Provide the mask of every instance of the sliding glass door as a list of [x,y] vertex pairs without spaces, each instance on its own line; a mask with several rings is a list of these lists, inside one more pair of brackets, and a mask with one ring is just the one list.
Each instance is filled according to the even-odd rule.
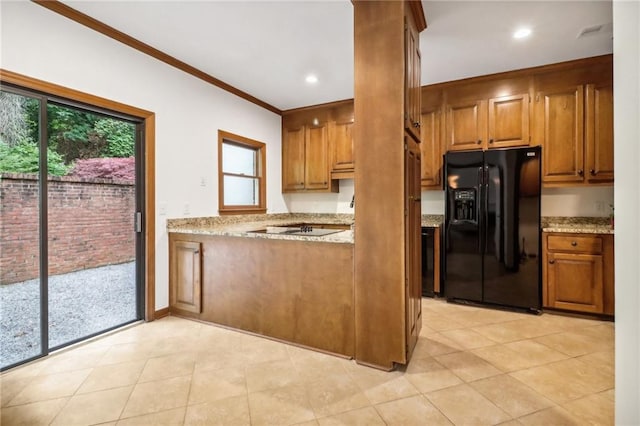
[[143,266],[137,259],[143,259],[142,216],[143,194],[141,124],[130,118],[38,94],[31,95],[18,89],[2,87],[2,101],[15,108],[5,129],[0,129],[2,156],[0,165],[2,206],[0,212],[1,251],[0,312],[2,317],[0,367],[4,369],[143,317]]
[[46,307],[46,288],[39,272],[46,263],[40,249],[42,240],[46,240],[46,229],[41,227],[42,212],[41,205],[43,186],[40,175],[46,160],[44,153],[40,151],[41,119],[45,104],[42,100],[21,92],[7,92],[3,89],[0,93],[0,303],[0,368],[42,355],[46,345],[46,331],[43,327]]

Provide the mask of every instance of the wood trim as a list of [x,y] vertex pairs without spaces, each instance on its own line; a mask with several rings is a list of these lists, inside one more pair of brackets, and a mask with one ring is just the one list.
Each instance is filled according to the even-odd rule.
[[155,314],[155,114],[152,112],[58,85],[29,77],[8,70],[0,69],[0,83],[11,84],[43,93],[60,97],[98,107],[139,118],[144,120],[145,138],[145,222],[146,226],[145,233],[145,321],[153,321]]
[[169,307],[166,307],[155,311],[154,314],[155,319],[160,319],[170,315],[170,312]]
[[[262,214],[266,213],[266,194],[267,180],[266,157],[266,144],[262,142],[245,137],[221,130],[218,130],[218,210],[220,215],[243,214]],[[255,206],[224,206],[224,183],[222,165],[222,147],[224,139],[256,150],[258,150],[260,156],[259,173],[258,172],[259,188],[259,205]]]
[[418,33],[422,32],[423,30],[427,28],[427,24],[424,12],[422,5],[422,1],[418,0],[406,0],[413,15],[417,30]]
[[452,86],[457,86],[462,84],[483,82],[501,79],[505,79],[521,77],[529,77],[533,74],[540,74],[590,66],[595,65],[609,63],[613,62],[613,54],[609,54],[599,56],[591,57],[568,61],[509,71],[467,78],[422,86],[423,91],[427,88],[431,90],[438,89],[443,89]]
[[281,110],[272,105],[265,102],[210,75],[174,57],[169,55],[118,30],[81,12],[66,5],[57,0],[31,0],[35,3],[43,7],[115,40],[189,74],[206,82],[266,109],[277,114],[281,115]]
[[347,99],[319,104],[308,106],[291,109],[286,110],[282,111],[282,116],[289,115],[301,112],[313,110],[320,108],[333,108],[348,105],[354,103],[354,98],[349,98],[351,99]]
[[155,241],[155,132],[155,114],[151,113],[144,121],[145,135],[145,221],[146,225],[145,232],[145,321],[153,321],[155,318],[155,262],[156,258]]

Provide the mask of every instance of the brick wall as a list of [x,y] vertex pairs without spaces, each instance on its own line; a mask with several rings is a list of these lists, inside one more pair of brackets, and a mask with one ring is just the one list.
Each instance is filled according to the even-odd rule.
[[[135,256],[134,214],[135,210],[135,187],[131,182],[67,177],[49,177],[48,182],[49,275],[55,275],[94,267],[131,261]],[[0,177],[0,285],[37,278],[39,274],[38,181],[37,176],[29,174],[2,173]]]

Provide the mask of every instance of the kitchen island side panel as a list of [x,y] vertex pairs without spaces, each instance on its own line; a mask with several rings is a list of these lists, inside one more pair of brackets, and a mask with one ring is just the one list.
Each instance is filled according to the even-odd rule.
[[202,314],[193,316],[172,308],[172,313],[193,317],[205,321],[274,338],[320,350],[351,357],[355,354],[353,290],[353,245],[319,242],[278,240],[258,238],[195,235],[171,233],[169,239],[195,241],[202,243]]

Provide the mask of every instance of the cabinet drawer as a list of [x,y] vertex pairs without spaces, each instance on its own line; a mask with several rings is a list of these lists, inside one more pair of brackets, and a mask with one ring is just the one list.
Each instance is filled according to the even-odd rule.
[[584,252],[598,254],[602,253],[603,245],[602,238],[597,236],[592,237],[588,236],[575,236],[569,235],[565,236],[553,235],[549,235],[547,241],[547,250],[552,251]]

